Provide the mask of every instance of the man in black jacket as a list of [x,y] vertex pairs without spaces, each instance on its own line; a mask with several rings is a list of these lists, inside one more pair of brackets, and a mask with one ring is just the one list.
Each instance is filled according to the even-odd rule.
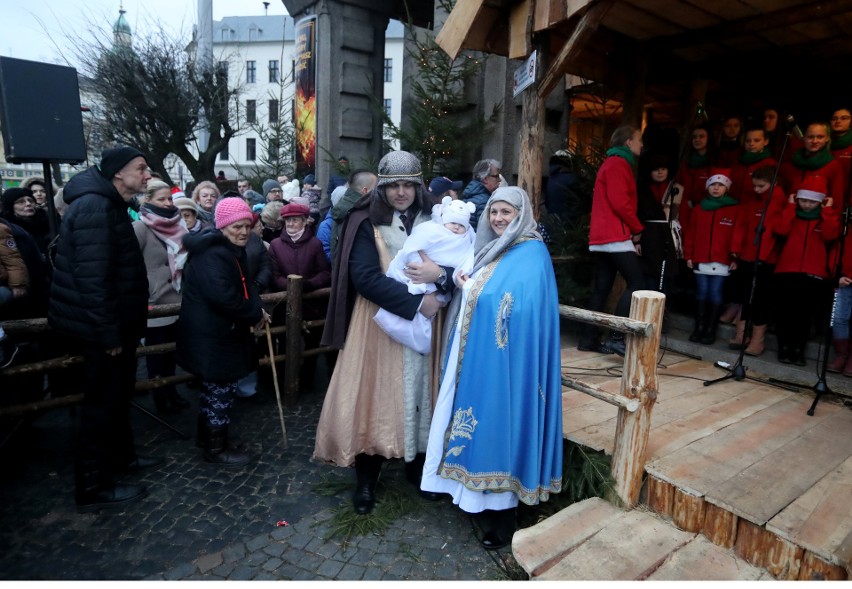
[[136,364],[135,349],[145,330],[148,292],[145,264],[127,212],[128,204],[136,194],[144,191],[151,176],[143,154],[132,146],[104,150],[100,165],[91,167],[70,180],[64,191],[64,200],[69,205],[62,222],[55,264],[48,316],[51,327],[67,339],[72,351],[84,357],[83,382],[78,383],[85,398],[80,412],[75,461],[75,498],[79,513],[141,499],[146,489],[139,485],[115,485],[113,475],[155,465],[159,460],[138,456],[135,451],[128,413],[135,382]]

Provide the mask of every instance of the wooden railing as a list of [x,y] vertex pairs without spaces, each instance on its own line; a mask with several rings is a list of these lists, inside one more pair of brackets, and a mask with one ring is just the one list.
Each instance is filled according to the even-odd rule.
[[[322,329],[325,320],[303,321],[302,300],[328,297],[330,289],[326,288],[303,294],[302,289],[302,276],[290,275],[288,279],[288,291],[260,295],[266,307],[287,303],[286,325],[270,327],[272,334],[285,334],[285,353],[259,358],[260,366],[285,363],[283,399],[288,406],[294,405],[298,397],[300,364],[303,357],[329,352],[334,348],[302,349],[301,331],[309,329]],[[84,362],[81,356],[66,355],[56,358],[12,366],[0,371],[0,377],[10,377],[18,375],[41,373],[65,368]],[[83,398],[82,393],[0,407],[0,416],[17,414],[80,403]],[[0,325],[15,340],[23,340],[30,336],[50,331],[46,318],[0,321]],[[177,384],[194,380],[196,376],[189,374],[179,374],[172,376],[136,381],[136,391],[144,391],[170,384]],[[137,358],[149,355],[175,351],[176,346],[174,342],[148,346],[139,346],[136,351]],[[148,313],[149,318],[176,316],[180,313],[180,304],[150,306]],[[256,332],[261,341],[265,341],[265,332]]]
[[630,315],[626,318],[560,305],[560,315],[564,318],[607,327],[626,334],[626,353],[624,359],[620,391],[616,394],[603,390],[595,385],[566,377],[562,378],[563,386],[585,393],[618,407],[617,424],[611,469],[615,484],[614,492],[625,506],[632,507],[638,503],[644,470],[645,456],[649,436],[652,410],[656,400],[658,390],[656,369],[665,299],[664,295],[655,291],[635,291],[632,296]]

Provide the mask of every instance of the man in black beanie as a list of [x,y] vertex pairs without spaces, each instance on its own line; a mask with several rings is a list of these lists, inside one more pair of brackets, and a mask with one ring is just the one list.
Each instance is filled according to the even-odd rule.
[[79,421],[75,458],[75,499],[79,512],[87,512],[140,499],[146,494],[142,485],[116,485],[113,476],[156,465],[160,460],[136,455],[129,418],[129,406],[134,390],[136,367],[135,349],[145,330],[147,311],[148,288],[145,264],[127,212],[128,202],[137,194],[144,191],[151,177],[144,155],[132,146],[104,150],[100,163],[73,177],[64,188],[64,199],[68,206],[62,222],[55,263],[48,316],[51,327],[68,341],[69,351],[84,358],[79,389],[84,395]]

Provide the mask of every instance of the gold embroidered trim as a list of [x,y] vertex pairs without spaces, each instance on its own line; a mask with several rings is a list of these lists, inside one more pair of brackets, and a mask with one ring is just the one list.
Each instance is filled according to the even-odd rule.
[[530,505],[535,505],[542,501],[547,501],[551,493],[561,492],[562,484],[561,478],[554,478],[545,486],[540,485],[534,488],[527,488],[523,486],[518,478],[506,472],[481,472],[472,474],[464,466],[456,464],[449,464],[445,461],[439,473],[441,477],[457,481],[470,490],[481,492],[511,492],[516,494],[521,502]]

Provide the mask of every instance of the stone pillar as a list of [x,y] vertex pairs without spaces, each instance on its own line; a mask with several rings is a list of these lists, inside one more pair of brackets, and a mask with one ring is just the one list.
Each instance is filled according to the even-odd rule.
[[360,3],[354,4],[339,0],[322,0],[311,2],[283,0],[285,6],[296,21],[306,16],[317,14],[317,157],[316,174],[318,182],[324,188],[340,155],[347,155],[353,168],[370,164],[375,165],[382,155],[382,120],[378,109],[382,105],[383,91],[384,40],[389,18],[387,12],[378,12]]

